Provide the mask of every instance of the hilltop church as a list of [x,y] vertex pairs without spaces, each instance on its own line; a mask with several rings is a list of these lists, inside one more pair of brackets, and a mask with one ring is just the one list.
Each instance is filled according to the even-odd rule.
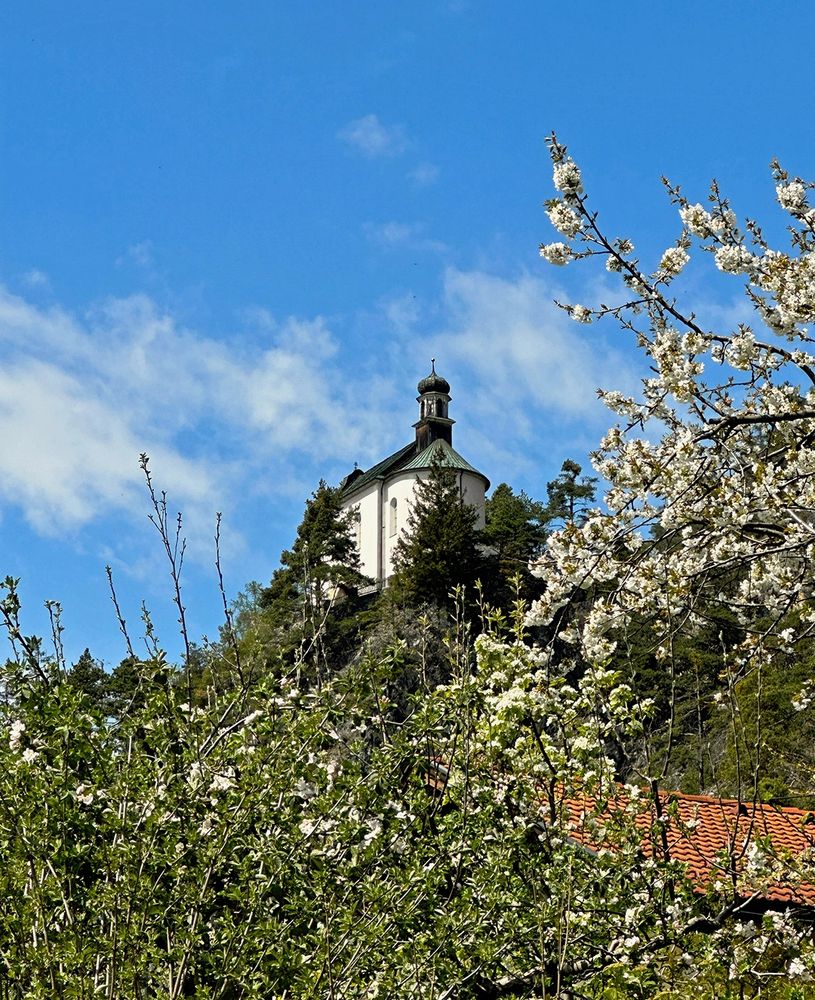
[[478,514],[477,527],[484,528],[486,490],[490,481],[452,448],[452,429],[454,422],[447,414],[451,398],[449,382],[436,373],[434,358],[431,373],[418,383],[419,420],[414,424],[415,436],[410,443],[366,471],[356,469],[341,482],[344,509],[358,511],[357,540],[362,572],[373,579],[378,587],[384,586],[393,573],[393,555],[396,542],[404,529],[416,484],[427,477],[433,460],[455,473],[462,501],[476,508]]

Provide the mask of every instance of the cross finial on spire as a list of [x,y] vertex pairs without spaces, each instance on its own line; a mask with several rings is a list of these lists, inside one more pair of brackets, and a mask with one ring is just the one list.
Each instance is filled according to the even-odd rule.
[[435,358],[431,358],[432,374],[435,374]]

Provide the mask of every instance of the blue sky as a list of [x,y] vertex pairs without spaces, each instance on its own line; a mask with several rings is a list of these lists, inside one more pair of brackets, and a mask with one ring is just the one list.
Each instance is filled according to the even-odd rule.
[[[112,666],[123,654],[106,588],[104,564],[112,564],[125,614],[137,635],[140,602],[147,602],[171,656],[178,652],[168,581],[151,528],[137,456],[149,452],[156,483],[184,515],[189,544],[185,591],[193,635],[216,634],[219,621],[210,543],[216,511],[222,511],[226,584],[233,594],[252,578],[266,583],[301,518],[304,500],[322,476],[334,483],[357,462],[364,467],[411,439],[416,385],[434,355],[452,386],[456,447],[488,476],[540,497],[566,457],[585,463],[608,421],[593,390],[633,385],[639,361],[614,327],[578,327],[551,306],[554,297],[590,302],[607,280],[589,269],[551,269],[538,260],[537,245],[555,238],[540,204],[554,193],[543,138],[554,128],[581,164],[590,196],[611,231],[632,237],[645,263],[676,239],[679,225],[658,180],[665,173],[698,201],[715,175],[739,213],[780,220],[766,164],[776,155],[792,173],[813,176],[812,71],[801,43],[815,29],[815,10],[791,3],[571,4],[422,0],[409,4],[354,2],[40,2],[0,10],[0,575],[21,576],[29,631],[44,631],[43,600],[63,602],[69,659],[86,646]],[[722,323],[739,297],[738,285],[697,278],[689,290]]]

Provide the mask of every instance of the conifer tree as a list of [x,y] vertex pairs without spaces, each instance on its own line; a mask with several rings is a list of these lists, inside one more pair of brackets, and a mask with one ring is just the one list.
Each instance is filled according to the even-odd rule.
[[109,697],[109,685],[110,677],[105,671],[101,663],[94,658],[87,646],[75,664],[71,667],[68,678],[71,685],[88,696],[95,705],[107,712]]
[[502,571],[510,575],[526,569],[531,559],[539,555],[545,542],[547,506],[531,499],[523,490],[516,494],[508,484],[500,483],[486,502],[486,526],[483,533],[483,541],[494,549],[501,565]]
[[567,459],[562,465],[560,474],[547,484],[548,503],[545,509],[545,522],[579,523],[588,506],[595,501],[597,477],[581,476],[582,467],[572,460]]
[[285,659],[320,664],[320,670],[331,669],[330,655],[336,643],[341,644],[346,631],[344,620],[349,615],[334,613],[346,595],[353,595],[357,587],[370,581],[362,574],[354,533],[356,517],[354,512],[343,509],[341,488],[328,486],[323,480],[307,501],[304,515],[292,547],[281,554],[281,567],[274,572],[270,585],[261,594],[258,602],[269,624],[277,633],[276,637]]
[[477,581],[488,572],[489,566],[479,547],[481,533],[476,528],[477,510],[465,503],[460,492],[455,472],[434,459],[428,478],[417,483],[404,532],[397,542],[394,553],[395,576],[392,584],[398,597],[413,604],[429,603],[444,607],[449,603],[451,591],[459,584],[471,590]]

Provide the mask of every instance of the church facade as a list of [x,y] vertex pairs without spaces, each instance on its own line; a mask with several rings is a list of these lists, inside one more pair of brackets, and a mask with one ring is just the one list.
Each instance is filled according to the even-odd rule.
[[415,436],[411,442],[366,471],[356,469],[342,481],[343,508],[357,512],[357,541],[362,572],[373,579],[378,587],[384,586],[393,573],[393,557],[396,544],[407,523],[407,516],[417,483],[428,477],[432,463],[436,461],[454,473],[462,501],[474,507],[478,513],[477,527],[484,527],[486,491],[490,481],[462,457],[452,446],[452,430],[454,422],[449,416],[450,384],[436,373],[434,360],[431,373],[418,383],[419,420],[414,424]]

